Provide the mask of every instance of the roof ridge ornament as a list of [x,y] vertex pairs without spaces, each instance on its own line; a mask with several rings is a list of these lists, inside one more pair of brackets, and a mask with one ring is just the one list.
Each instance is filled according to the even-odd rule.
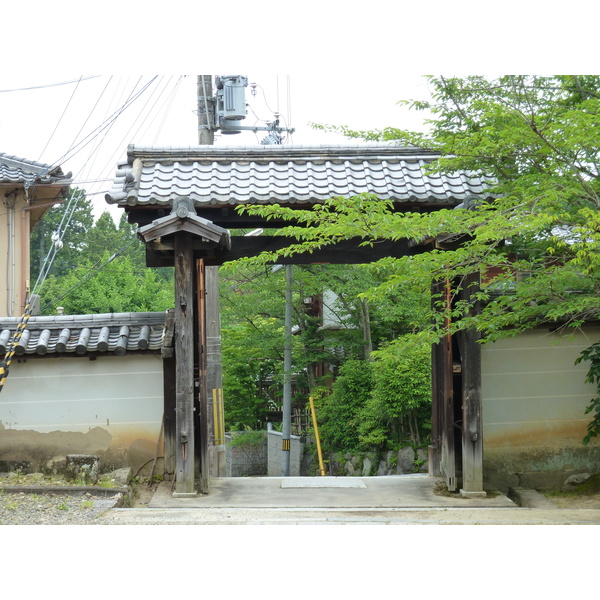
[[179,218],[183,219],[188,217],[191,212],[194,216],[198,216],[194,207],[194,203],[192,199],[188,197],[179,197],[175,199],[174,198],[171,214],[175,213]]

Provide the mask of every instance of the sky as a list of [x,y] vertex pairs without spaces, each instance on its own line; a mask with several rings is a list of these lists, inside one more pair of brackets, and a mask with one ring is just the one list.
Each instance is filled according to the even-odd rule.
[[[0,75],[0,152],[61,167],[64,173],[72,172],[75,186],[84,188],[92,201],[96,218],[107,209],[117,221],[121,210],[106,203],[104,197],[115,176],[117,163],[125,158],[128,145],[189,147],[198,144],[197,75],[76,75],[58,78],[45,74]],[[309,123],[344,125],[360,130],[380,129],[387,126],[422,130],[424,114],[397,104],[402,99],[425,99],[430,95],[426,79],[419,75],[402,76],[392,73],[381,75],[360,85],[346,75],[328,71],[301,75],[245,73],[249,84],[246,89],[248,116],[241,123],[245,126],[263,125],[278,113],[281,125],[296,129],[293,134],[285,134],[284,144],[324,144],[357,143],[338,134],[316,130]],[[243,132],[235,135],[216,134],[215,145],[259,145],[267,132]]]

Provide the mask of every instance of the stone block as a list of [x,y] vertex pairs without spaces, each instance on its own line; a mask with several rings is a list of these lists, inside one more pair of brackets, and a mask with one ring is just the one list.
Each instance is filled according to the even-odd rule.
[[397,474],[415,473],[415,453],[412,447],[406,447],[399,450],[397,454]]
[[103,478],[110,481],[114,481],[115,487],[127,486],[130,482],[133,476],[132,469],[129,467],[118,469],[104,475],[103,474]]
[[362,476],[369,476],[371,472],[372,464],[372,463],[369,457],[365,457],[363,461],[362,474]]
[[569,491],[574,489],[589,479],[591,475],[590,473],[580,473],[574,474],[569,476],[565,481],[562,488],[565,491]]
[[65,475],[67,479],[78,482],[82,485],[92,485],[97,483],[99,474],[99,457],[91,455],[71,454],[66,457]]

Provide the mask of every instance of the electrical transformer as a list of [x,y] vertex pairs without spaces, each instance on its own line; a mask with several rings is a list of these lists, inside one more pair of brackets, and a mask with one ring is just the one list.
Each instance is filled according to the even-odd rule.
[[245,89],[248,84],[248,79],[243,76],[235,75],[237,76],[223,76],[217,77],[215,81],[217,89],[217,113],[219,124],[221,125],[223,133],[237,133],[237,131],[227,132],[226,129],[228,123],[233,126],[236,125],[230,121],[239,121],[245,119],[247,115]]

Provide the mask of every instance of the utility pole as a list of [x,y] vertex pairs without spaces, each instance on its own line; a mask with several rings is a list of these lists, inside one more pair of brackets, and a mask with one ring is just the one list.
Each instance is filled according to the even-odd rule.
[[290,475],[291,432],[291,404],[292,370],[292,346],[293,342],[292,333],[292,265],[286,265],[285,313],[285,335],[284,358],[284,369],[282,431],[282,476],[287,477]]
[[214,145],[214,100],[212,90],[212,75],[197,75],[197,82],[198,110],[198,137],[200,145]]
[[[211,460],[213,464],[212,472],[215,476],[220,476],[219,453],[216,446],[224,444],[224,439],[215,439],[215,421],[220,423],[223,406],[221,345],[219,295],[219,279],[218,266],[206,266],[204,270],[206,296],[205,294],[206,370],[206,392],[208,397],[206,401],[208,430],[209,436],[213,436],[212,456]],[[197,79],[198,101],[198,139],[200,145],[214,145],[214,101],[211,75],[198,75]]]

